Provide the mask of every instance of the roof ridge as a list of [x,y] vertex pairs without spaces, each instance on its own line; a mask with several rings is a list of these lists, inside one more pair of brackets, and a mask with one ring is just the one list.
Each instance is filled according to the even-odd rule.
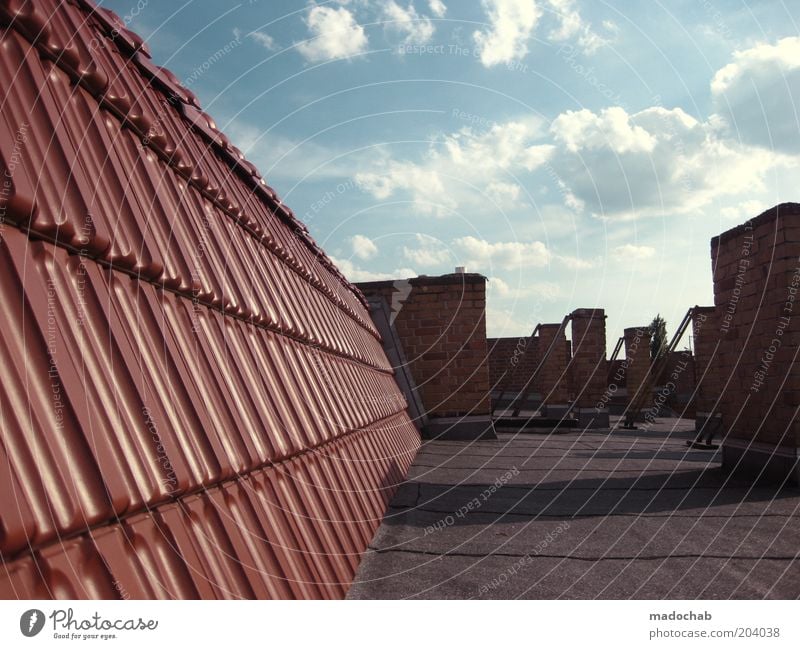
[[105,29],[107,35],[125,50],[141,74],[149,80],[154,82],[153,87],[157,88],[168,98],[180,99],[180,112],[215,149],[229,166],[244,182],[249,182],[263,200],[273,208],[272,212],[293,228],[295,235],[342,285],[355,294],[366,308],[366,301],[360,290],[349,281],[311,236],[307,227],[280,198],[275,190],[267,184],[255,165],[247,159],[243,152],[230,142],[226,135],[217,128],[213,118],[203,111],[196,95],[181,83],[177,76],[168,69],[152,62],[150,50],[143,38],[128,28],[123,21],[114,11],[98,5],[92,0],[74,0],[81,9],[97,18]]

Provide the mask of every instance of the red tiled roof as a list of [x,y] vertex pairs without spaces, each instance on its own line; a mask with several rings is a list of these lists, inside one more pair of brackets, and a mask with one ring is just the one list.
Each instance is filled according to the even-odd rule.
[[416,451],[418,437],[360,293],[349,284],[292,213],[170,72],[151,63],[145,44],[111,12],[83,1],[13,0],[0,5],[0,217],[2,359],[0,473],[0,597],[341,597],[394,489]]

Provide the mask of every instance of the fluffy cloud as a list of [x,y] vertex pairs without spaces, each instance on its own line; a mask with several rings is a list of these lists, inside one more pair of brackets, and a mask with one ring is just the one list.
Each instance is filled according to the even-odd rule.
[[384,8],[384,18],[387,22],[387,29],[402,34],[404,43],[423,44],[429,42],[435,31],[433,24],[429,18],[420,16],[411,3],[405,8],[401,7],[395,0],[391,0]]
[[363,53],[367,48],[368,40],[363,27],[357,23],[352,13],[344,7],[335,8],[315,5],[310,10],[306,19],[306,23],[310,33],[310,39],[298,44],[298,49],[305,58],[312,62],[342,58],[348,58]]
[[501,208],[509,209],[516,206],[521,193],[521,188],[518,184],[499,181],[489,183],[485,190],[485,193],[489,199]]
[[542,165],[552,152],[552,147],[534,144],[535,140],[543,133],[541,119],[529,118],[493,124],[489,130],[482,133],[466,128],[440,138],[442,154],[435,150],[432,153],[437,163],[449,163],[459,168],[459,173],[468,172],[473,176],[484,176],[517,167],[532,170]]
[[558,255],[554,257],[559,263],[568,269],[576,271],[581,270],[586,270],[595,268],[601,263],[601,259],[593,259],[577,257],[569,255]]
[[[480,52],[483,65],[489,67],[500,64],[509,64],[524,58],[528,52],[528,44],[543,15],[541,4],[535,0],[481,0],[490,24],[489,29],[477,30],[473,33],[474,41]],[[615,24],[609,21],[604,21],[605,35],[598,34],[582,17],[574,0],[546,0],[554,17],[549,22],[554,25],[546,35],[551,41],[560,42],[572,41],[584,53],[591,54],[604,45],[608,44],[617,31]]]
[[447,8],[445,4],[440,0],[429,0],[429,6],[431,13],[435,16],[440,18],[444,16],[447,12]]
[[596,215],[611,218],[629,218],[662,214],[667,211],[684,213],[702,207],[718,197],[763,190],[763,176],[771,163],[767,153],[743,148],[720,137],[709,124],[699,122],[678,108],[669,110],[661,107],[652,107],[631,115],[617,107],[603,110],[598,114],[586,110],[566,112],[554,120],[551,130],[554,139],[563,145],[549,162],[566,194],[567,201]]
[[411,194],[414,210],[421,214],[444,216],[450,214],[458,206],[445,190],[442,179],[437,171],[429,169],[426,165],[419,165],[409,162],[390,161],[383,164],[383,170],[376,172],[361,172],[356,174],[355,181],[360,188],[379,200],[386,200],[401,189],[407,191]]
[[637,261],[649,259],[655,255],[656,250],[650,246],[627,244],[618,246],[613,250],[613,256],[620,261]]
[[[442,268],[457,265],[465,266],[471,271],[485,274],[493,271],[512,270],[547,267],[554,263],[573,271],[579,271],[597,267],[601,260],[557,254],[540,241],[528,241],[492,242],[472,236],[459,237],[448,244],[438,239],[422,234],[417,234],[413,245],[403,247],[403,257],[424,271],[440,271]],[[503,296],[509,296],[505,283],[501,278],[497,278],[496,294]],[[544,284],[528,283],[542,295],[547,292]],[[517,288],[516,295],[522,295]]]
[[331,258],[333,262],[350,282],[362,282],[401,279],[416,277],[417,272],[410,268],[398,268],[389,272],[376,272],[363,269],[355,265],[351,260],[345,259]]
[[525,282],[524,285],[519,284],[512,286],[504,280],[498,277],[490,277],[487,286],[487,291],[489,299],[495,298],[502,299],[519,299],[531,297],[536,297],[546,301],[553,300],[559,295],[560,291],[558,284],[550,282]]
[[453,252],[442,242],[435,238],[420,234],[416,234],[416,247],[403,247],[403,254],[404,257],[419,267],[428,270],[445,264],[453,259]]
[[254,31],[247,34],[248,37],[269,51],[274,51],[277,49],[277,45],[273,37],[264,32],[258,31]]
[[488,68],[498,64],[506,64],[522,59],[528,52],[528,42],[540,18],[542,13],[535,0],[482,0],[482,4],[486,11],[490,24],[489,30],[478,30],[473,33],[473,38],[481,53],[481,62]]
[[499,337],[529,335],[534,326],[531,322],[531,315],[528,308],[506,309],[501,309],[496,307],[489,303],[486,310],[486,324],[488,337]]
[[471,236],[457,238],[454,243],[465,266],[474,269],[478,272],[484,272],[492,268],[516,269],[520,268],[543,267],[548,265],[552,258],[552,254],[542,242],[499,242],[493,243]]
[[[622,220],[643,217],[698,213],[712,203],[722,216],[733,218],[733,206],[773,190],[772,171],[797,167],[800,148],[796,95],[800,95],[800,39],[793,38],[735,53],[734,62],[718,71],[712,83],[713,98],[732,108],[726,113],[719,104],[717,112],[702,122],[681,109],[653,106],[632,114],[618,106],[598,110],[571,110],[558,115],[547,130],[537,118],[523,118],[493,124],[486,130],[464,129],[434,137],[420,161],[384,159],[357,176],[360,187],[382,201],[401,191],[407,191],[421,214],[451,215],[458,208],[475,216],[499,205],[503,210],[521,208],[527,196],[520,187],[529,187],[530,172],[539,170],[538,179],[558,187],[563,205],[575,214]],[[578,269],[595,266],[595,260],[556,258],[570,268]],[[781,155],[769,150],[771,134]],[[760,100],[758,117],[748,102]],[[575,29],[567,24],[565,34]],[[755,90],[762,86],[773,91]]]
[[351,238],[351,243],[353,254],[360,259],[367,260],[377,255],[378,249],[373,241],[364,235],[357,234]]
[[594,31],[591,25],[585,22],[578,11],[575,0],[547,0],[549,4],[555,12],[558,25],[550,31],[548,35],[549,39],[557,42],[574,41],[584,53],[591,54],[601,47],[610,42],[610,36],[616,32],[616,26],[610,20],[602,23],[609,35],[603,36]]
[[716,73],[711,83],[712,95],[717,112],[725,120],[731,136],[745,143],[792,154],[800,153],[800,37],[790,37],[779,40],[775,45],[762,44],[747,50],[734,52],[733,62],[725,66]]
[[[657,141],[655,136],[631,121],[625,110],[618,106],[602,110],[600,114],[596,114],[589,110],[568,111],[558,116],[553,122],[551,130],[557,140],[565,145],[570,152],[577,152],[583,150],[598,150],[606,148],[615,153],[641,152],[648,153],[652,152]],[[686,120],[692,120],[686,116]]]
[[720,214],[723,218],[738,221],[743,221],[761,213],[770,206],[758,200],[746,200],[734,206],[728,206],[720,209]]
[[485,200],[480,194],[481,189],[506,206],[520,197],[520,185],[508,181],[509,171],[531,171],[543,165],[555,150],[550,144],[541,145],[535,142],[545,133],[540,119],[528,118],[493,125],[488,131],[479,132],[467,127],[456,132],[435,137],[421,162],[387,160],[370,165],[373,170],[358,173],[355,178],[359,187],[379,200],[385,200],[400,191],[409,191],[416,208],[421,214],[449,215],[463,203],[471,200],[478,204]]

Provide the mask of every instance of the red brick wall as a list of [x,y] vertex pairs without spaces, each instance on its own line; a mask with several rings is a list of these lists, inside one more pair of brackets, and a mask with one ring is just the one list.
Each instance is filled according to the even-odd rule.
[[[626,378],[626,385],[629,403],[640,390],[647,390],[647,387],[642,387],[648,374],[650,362],[650,343],[651,337],[648,325],[628,328],[624,329],[626,359],[624,363]],[[646,407],[647,401],[643,399],[642,408]]]
[[521,390],[532,375],[540,359],[538,348],[538,338],[533,338],[524,353],[526,337],[493,338],[487,339],[487,344],[489,355],[490,384],[493,390],[501,390],[505,388],[511,392],[517,392]]
[[607,386],[606,337],[605,313],[603,309],[578,309],[572,313],[572,358],[569,366],[570,392],[575,399],[575,405],[584,408],[594,407],[602,398]]
[[724,428],[732,438],[796,447],[800,444],[800,424],[796,415],[800,399],[800,363],[797,355],[800,342],[800,210],[800,204],[785,204],[777,206],[748,222],[713,239],[711,245],[715,300],[719,321],[720,341],[718,357],[719,384],[723,386],[719,406]]
[[485,316],[486,298],[486,278],[479,274],[447,274],[439,277],[421,277],[404,280],[362,283],[357,285],[365,294],[382,294],[394,316],[394,325],[403,346],[404,352],[428,415],[433,416],[452,416],[488,414],[490,410],[489,387],[489,365],[487,351]]
[[697,413],[713,413],[721,390],[719,383],[719,368],[715,358],[712,364],[715,347],[720,338],[720,332],[718,318],[714,307],[695,307],[692,318],[692,326],[694,349],[694,366],[695,388],[694,406]]
[[[567,343],[564,331],[562,329],[557,341],[542,368],[537,381],[537,387],[542,396],[544,403],[548,405],[565,405],[569,398],[569,391],[567,377],[568,358],[567,353]],[[539,349],[542,355],[546,353],[559,331],[560,324],[541,324],[539,332]]]

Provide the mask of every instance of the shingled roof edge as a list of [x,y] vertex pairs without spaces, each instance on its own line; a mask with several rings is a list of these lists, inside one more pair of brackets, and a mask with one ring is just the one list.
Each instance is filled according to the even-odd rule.
[[[194,128],[221,156],[243,181],[247,182],[270,208],[272,212],[293,229],[303,243],[338,281],[356,296],[366,309],[368,304],[361,291],[349,281],[310,235],[306,226],[278,196],[276,191],[265,182],[255,164],[247,160],[239,149],[233,146],[223,132],[208,124],[206,128],[201,128],[197,123],[190,119]],[[179,80],[170,70],[143,59],[141,53],[151,60],[150,52],[143,38],[128,28],[115,12],[96,4],[91,0],[75,0],[85,12],[95,15],[106,28],[108,36],[116,42],[120,41],[131,59],[143,75],[155,82],[155,86],[168,97],[177,96],[183,106],[193,106],[206,121],[208,117],[202,110],[195,95],[181,84]],[[26,4],[18,1],[18,9],[14,9],[12,1],[10,11],[19,13]],[[221,136],[221,140],[212,135],[212,131]]]
[[[174,107],[178,99],[177,114],[188,123],[186,127],[209,144],[209,148],[230,171],[244,180],[249,191],[261,201],[270,213],[284,223],[311,254],[312,259],[328,272],[331,278],[357,299],[364,309],[368,308],[366,300],[360,290],[348,281],[323,250],[308,233],[307,228],[277,196],[276,192],[263,181],[253,164],[237,157],[241,152],[233,146],[222,132],[217,130],[212,118],[175,95],[164,90],[177,81],[172,73],[153,64],[142,67],[143,55],[147,55],[146,48],[138,45],[141,39],[122,25],[122,21],[111,11],[94,5],[88,0],[71,0],[72,7],[98,19],[98,29],[108,31],[105,35],[117,45],[121,43],[120,54],[127,57],[154,90],[163,94],[170,105]],[[169,151],[161,147],[158,136],[146,135],[129,113],[133,104],[125,97],[118,98],[108,94],[109,80],[102,70],[82,64],[73,46],[55,47],[49,44],[50,30],[47,17],[32,3],[22,0],[12,0],[7,5],[0,4],[0,23],[8,25],[36,48],[43,57],[48,59],[82,86],[123,123],[147,141],[147,145],[178,173],[191,181],[187,170],[181,168],[182,161],[181,150]],[[315,281],[308,271],[300,267],[291,254],[267,236],[264,240],[287,265],[320,290],[353,320],[379,338],[372,322],[359,316],[321,280]],[[236,214],[218,198],[198,186],[198,190],[257,238],[261,236],[240,220],[241,210]],[[196,111],[200,124],[185,117],[186,111]],[[152,84],[153,73],[167,75],[167,79]],[[255,175],[246,173],[242,161],[255,171]]]

